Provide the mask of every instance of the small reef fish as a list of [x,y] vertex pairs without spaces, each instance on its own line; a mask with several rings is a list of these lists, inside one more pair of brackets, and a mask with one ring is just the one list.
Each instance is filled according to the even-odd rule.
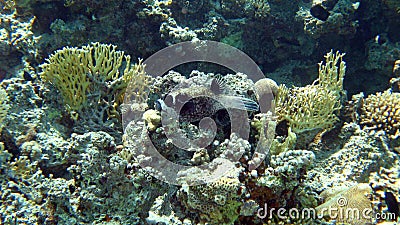
[[[217,122],[221,122],[221,124],[225,124],[227,120],[227,110],[232,109],[251,111],[259,111],[259,105],[254,101],[248,98],[234,95],[229,93],[231,91],[226,91],[227,87],[226,86],[221,78],[213,78],[207,86],[202,86],[190,87],[178,90],[177,92],[167,95],[165,99],[158,99],[155,103],[155,108],[160,111],[166,107],[172,108],[179,112],[179,118],[180,122],[188,122],[193,123],[201,120],[202,118],[216,116],[217,118]],[[197,97],[191,97],[193,96],[199,96]]]

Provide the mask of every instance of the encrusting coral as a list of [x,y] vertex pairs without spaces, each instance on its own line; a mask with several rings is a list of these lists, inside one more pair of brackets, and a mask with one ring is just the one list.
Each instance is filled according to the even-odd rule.
[[185,204],[189,209],[199,211],[203,220],[209,221],[213,224],[231,224],[239,217],[239,208],[242,204],[239,200],[241,193],[244,193],[244,187],[240,182],[237,176],[237,170],[233,170],[228,173],[228,175],[222,177],[218,180],[214,182],[196,186],[187,186],[182,187],[181,192],[182,198],[186,199]]
[[147,122],[147,126],[150,131],[154,131],[160,123],[161,122],[161,118],[160,113],[156,110],[151,109],[144,112],[143,117],[143,119]]

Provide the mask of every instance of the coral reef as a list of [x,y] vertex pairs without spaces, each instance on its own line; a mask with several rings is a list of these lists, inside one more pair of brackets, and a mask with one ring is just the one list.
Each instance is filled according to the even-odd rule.
[[304,25],[304,30],[314,38],[317,38],[325,34],[334,33],[338,35],[342,35],[350,37],[354,36],[356,32],[359,25],[355,15],[359,7],[360,3],[356,1],[351,1],[341,0],[337,1],[323,0],[313,0],[311,4],[303,4],[301,9],[297,13],[297,17],[303,21]]
[[40,36],[34,34],[32,30],[35,19],[33,18],[20,19],[16,13],[5,14],[1,13],[0,16],[0,79],[15,77],[22,77],[19,70],[24,67],[24,73],[30,76],[35,76],[28,67],[30,63],[27,61],[36,62],[40,57],[40,50],[36,47],[40,39]]
[[[385,192],[395,193],[399,190],[400,184],[400,175],[398,170],[394,168],[381,168],[379,171],[371,173],[370,178],[370,185],[373,190],[372,203],[374,212],[382,212],[382,214],[389,215],[388,206],[385,200]],[[380,222],[384,219],[380,218],[376,218],[377,222]],[[394,220],[394,218],[392,215],[391,219]]]
[[[148,144],[137,143],[137,138],[143,138],[143,125],[148,128],[144,131],[149,135],[150,139],[163,156],[174,162],[186,165],[200,165],[206,163],[214,164],[216,158],[227,158],[231,155],[244,155],[241,162],[233,171],[213,182],[197,186],[189,186],[205,171],[196,169],[180,172],[180,175],[187,174],[187,178],[179,180],[183,185],[176,196],[178,203],[170,203],[167,210],[163,210],[155,205],[154,209],[146,220],[153,224],[157,220],[178,224],[183,223],[186,214],[190,211],[193,215],[194,220],[198,223],[225,224],[232,224],[242,216],[249,218],[250,213],[265,203],[269,203],[274,206],[285,207],[289,204],[284,196],[290,196],[301,185],[300,181],[308,168],[314,160],[314,155],[311,151],[283,149],[286,151],[277,152],[263,168],[258,170],[247,171],[246,169],[250,163],[254,146],[234,133],[228,136],[225,126],[230,124],[219,124],[213,143],[204,149],[186,143],[190,148],[190,152],[184,151],[178,147],[173,145],[166,134],[167,130],[171,129],[168,125],[157,122],[160,118],[155,108],[145,111],[144,117],[145,123],[131,122],[127,127],[125,139],[127,148],[125,155],[136,163],[146,166],[150,161],[145,149]],[[162,77],[158,77],[150,88],[150,98],[157,103],[156,99],[164,99],[165,103],[170,105],[167,94],[175,97],[175,101],[188,94],[196,96],[196,93],[204,93],[203,85],[214,79],[215,75],[193,71],[187,78],[176,72],[170,72]],[[243,74],[228,74],[223,77],[223,90],[218,89],[219,92],[227,94],[234,93],[252,99],[256,98],[252,82]],[[195,118],[180,120],[180,129],[192,140],[199,136]],[[264,125],[268,122],[261,116],[258,121],[253,121],[253,132],[260,134],[264,133],[263,129],[270,129]],[[170,89],[179,84],[185,86],[176,93]],[[210,112],[203,109],[197,112],[204,116],[208,116]],[[183,118],[190,118],[184,113],[189,113],[183,109],[180,113]],[[207,109],[213,108],[213,101],[208,100]],[[202,101],[192,101],[194,105],[202,105],[206,103]],[[255,202],[250,209],[245,206],[249,202]],[[178,205],[184,205],[184,212]],[[136,155],[135,160],[128,155]],[[152,101],[147,105],[152,108]],[[218,164],[209,168],[217,167]]]
[[372,40],[367,43],[367,52],[368,56],[365,62],[365,69],[373,71],[382,71],[382,73],[386,74],[386,77],[391,74],[392,66],[396,59],[400,58],[400,51],[398,43],[393,43],[390,39],[387,34],[379,34]]
[[[375,136],[371,136],[368,131],[362,130],[358,124],[350,123],[343,126],[339,135],[340,139],[332,142],[325,147],[327,151],[316,156],[318,160],[313,167],[308,173],[308,181],[314,190],[320,190],[338,183],[347,186],[355,185],[357,182],[362,183],[368,182],[369,173],[379,171],[382,166],[386,168],[395,162],[397,157],[390,149],[387,141],[382,133]],[[323,147],[317,145],[315,151]]]
[[[399,96],[400,23],[399,0],[311,0],[293,1],[271,0],[151,0],[126,1],[86,0],[0,0],[0,224],[171,224],[188,225],[223,224],[364,224],[396,224],[395,218],[358,219],[338,217],[308,218],[303,219],[290,217],[293,210],[314,209],[320,212],[325,208],[338,206],[338,199],[347,198],[346,208],[366,209],[389,216],[394,207],[393,199],[399,200],[400,177]],[[154,79],[147,74],[141,59],[135,64],[130,59],[140,57],[145,59],[160,49],[176,43],[201,40],[219,41],[241,49],[257,63],[267,78],[252,81],[248,78],[253,76],[202,62],[181,65]],[[176,165],[188,166],[177,174],[179,186],[163,182],[162,177],[176,168],[163,163],[162,156]],[[171,114],[162,114],[190,95],[196,95],[179,112],[180,119],[166,121]],[[236,158],[229,173],[210,181],[204,176],[223,169],[225,160]],[[120,115],[134,109],[140,112],[134,123]],[[148,167],[149,163],[157,164],[163,171],[157,175]],[[147,154],[151,143],[160,154],[152,158]],[[343,54],[329,49],[340,49],[346,53],[346,65]],[[203,126],[204,118],[216,126]],[[178,146],[174,139],[185,140]],[[325,60],[316,66],[326,52]],[[133,104],[123,104],[124,98]],[[272,96],[276,99],[268,106]]]
[[[271,115],[249,113],[247,119],[252,122],[249,142],[234,134],[227,136],[227,123],[222,123],[216,134],[216,139],[207,148],[193,148],[191,152],[183,151],[173,145],[165,134],[167,126],[161,123],[160,113],[155,104],[160,98],[167,102],[166,93],[170,93],[177,84],[187,85],[177,93],[198,93],[203,85],[221,78],[217,75],[194,71],[187,77],[175,72],[171,72],[148,83],[139,80],[132,82],[134,98],[147,105],[143,122],[131,123],[126,127],[125,147],[118,145],[117,139],[104,131],[70,134],[72,128],[59,122],[43,126],[60,117],[63,111],[56,110],[56,106],[63,106],[60,101],[44,100],[53,90],[39,88],[21,79],[4,80],[2,84],[9,96],[10,106],[16,103],[21,107],[9,107],[11,113],[20,119],[4,118],[8,125],[2,132],[2,152],[0,156],[2,176],[2,211],[10,216],[1,218],[4,223],[15,220],[17,212],[21,213],[17,222],[36,223],[70,223],[81,222],[103,223],[156,224],[162,222],[169,224],[259,224],[263,223],[272,224],[286,223],[303,224],[311,221],[290,219],[280,221],[273,219],[276,214],[267,214],[269,219],[264,219],[254,216],[266,203],[268,207],[281,208],[325,207],[317,194],[333,187],[339,182],[348,187],[369,181],[370,173],[382,171],[395,163],[398,158],[391,149],[385,136],[379,132],[373,134],[353,123],[344,125],[338,139],[333,139],[329,146],[336,146],[329,150],[319,143],[307,150],[298,150],[296,135],[289,126],[285,138],[278,136],[273,142],[269,155],[259,168],[248,170],[255,146],[253,141],[263,138],[259,135],[269,131],[267,120]],[[145,151],[142,140],[144,133],[148,135],[163,156],[173,161],[190,165],[200,165],[214,161],[217,157],[226,158],[234,154],[243,155],[231,172],[211,183],[195,186],[189,185],[204,171],[192,169],[185,172],[191,176],[181,181],[184,186],[178,187],[158,181],[150,176],[147,170],[140,168],[137,153]],[[225,94],[242,96],[248,99],[260,99],[263,91],[243,74],[228,74],[223,77],[223,82],[217,91]],[[340,75],[331,76],[326,72],[313,85],[324,85],[335,98],[335,102],[339,102],[342,89]],[[201,137],[195,119],[179,121],[181,129],[191,138]],[[381,186],[374,186],[373,196],[378,199]],[[29,117],[30,126],[21,126],[17,121],[26,121]],[[143,84],[148,85],[149,94],[144,95]],[[335,59],[327,66],[334,72]],[[10,141],[6,135],[17,137]],[[262,83],[276,87],[272,82]],[[46,106],[46,110],[41,108],[42,103]],[[60,100],[62,95],[54,95]],[[322,66],[322,71],[329,70]],[[36,116],[31,116],[32,109]],[[357,195],[351,194],[352,200]],[[13,187],[19,191],[12,192]],[[312,221],[317,224],[324,222]]]
[[[296,81],[295,85],[304,85],[315,78],[315,74],[312,70],[312,60],[319,58],[321,54],[333,48],[351,51],[355,57],[348,58],[355,67],[353,71],[349,71],[351,79],[362,73],[373,74],[380,77],[387,76],[388,62],[392,56],[397,54],[398,47],[396,35],[399,29],[396,24],[399,18],[396,1],[374,1],[368,0],[362,3],[354,0],[340,0],[336,1],[324,0],[287,2],[260,0],[189,1],[145,0],[129,2],[114,2],[85,0],[81,2],[52,0],[38,1],[14,1],[6,0],[2,3],[4,12],[11,15],[15,11],[13,18],[26,22],[35,17],[35,25],[27,30],[18,29],[12,32],[26,35],[33,32],[39,39],[34,41],[39,57],[45,57],[50,53],[66,45],[73,46],[81,46],[91,42],[113,43],[132,54],[136,53],[141,57],[145,57],[167,45],[185,40],[204,39],[220,41],[231,44],[242,49],[258,62],[266,73],[271,74],[284,73],[284,77],[273,77],[279,84],[287,80],[286,84]],[[356,93],[365,89],[375,90],[376,82],[363,76],[366,85],[349,82],[351,92]],[[364,45],[367,45],[368,53],[364,55]]]

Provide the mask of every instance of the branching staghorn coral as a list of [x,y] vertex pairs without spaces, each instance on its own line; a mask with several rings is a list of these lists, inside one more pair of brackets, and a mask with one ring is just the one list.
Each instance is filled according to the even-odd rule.
[[278,89],[278,93],[275,99],[276,105],[276,113],[278,117],[278,121],[282,121],[286,120],[294,133],[299,133],[305,131],[318,129],[327,130],[331,129],[338,118],[335,114],[341,107],[341,98],[343,91],[343,81],[346,66],[342,59],[344,55],[337,52],[334,54],[332,50],[325,56],[326,60],[325,65],[321,62],[319,65],[319,77],[312,85],[308,85],[304,87],[294,87],[289,89],[284,85],[280,85]]

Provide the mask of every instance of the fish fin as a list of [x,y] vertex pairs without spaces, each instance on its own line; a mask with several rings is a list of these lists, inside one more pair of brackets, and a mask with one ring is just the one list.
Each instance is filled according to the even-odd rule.
[[216,94],[222,94],[227,92],[228,90],[229,92],[229,88],[226,82],[226,81],[222,75],[216,75],[211,81],[211,91]]

